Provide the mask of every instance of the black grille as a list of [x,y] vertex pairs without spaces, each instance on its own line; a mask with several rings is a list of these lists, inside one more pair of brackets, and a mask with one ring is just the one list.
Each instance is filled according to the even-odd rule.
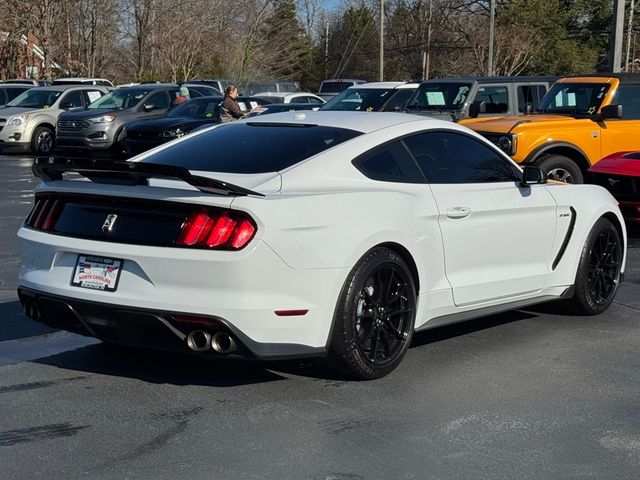
[[59,120],[57,124],[57,128],[61,130],[73,131],[77,131],[85,129],[89,127],[89,122],[85,120]]

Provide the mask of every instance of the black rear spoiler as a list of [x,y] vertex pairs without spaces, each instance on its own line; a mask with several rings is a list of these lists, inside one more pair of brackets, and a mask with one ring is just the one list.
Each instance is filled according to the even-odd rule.
[[87,178],[96,183],[105,183],[135,185],[149,185],[149,178],[168,178],[181,180],[191,185],[202,192],[228,196],[265,195],[240,186],[202,176],[192,175],[188,169],[178,166],[136,162],[117,161],[91,158],[71,158],[48,157],[35,159],[32,168],[34,175],[44,181],[63,180],[63,173],[76,173]]

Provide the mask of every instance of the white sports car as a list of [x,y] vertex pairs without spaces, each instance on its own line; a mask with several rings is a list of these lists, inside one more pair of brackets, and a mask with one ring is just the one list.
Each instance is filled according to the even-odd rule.
[[379,378],[394,369],[405,355],[414,331],[559,298],[576,314],[600,314],[611,304],[624,270],[626,231],[616,200],[601,186],[548,183],[538,167],[521,168],[486,140],[460,125],[398,113],[288,112],[215,126],[164,145],[126,162],[37,159],[33,171],[44,181],[37,189],[34,208],[19,231],[23,251],[18,293],[28,315],[49,325],[119,343],[198,352],[205,355],[238,355],[261,359],[327,356],[352,378]]

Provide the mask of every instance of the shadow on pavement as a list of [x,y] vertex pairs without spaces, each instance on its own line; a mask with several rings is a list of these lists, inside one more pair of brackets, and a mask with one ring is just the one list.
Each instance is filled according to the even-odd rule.
[[31,320],[24,315],[20,302],[16,300],[0,302],[0,341],[13,340],[51,333],[57,331],[56,330]]

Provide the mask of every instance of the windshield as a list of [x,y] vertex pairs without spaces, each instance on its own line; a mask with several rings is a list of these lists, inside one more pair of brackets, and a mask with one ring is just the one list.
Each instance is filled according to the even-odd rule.
[[594,115],[599,109],[604,97],[611,86],[605,83],[601,84],[591,83],[556,83],[540,102],[537,112],[555,114],[586,115]]
[[63,92],[56,90],[47,90],[38,88],[25,91],[6,105],[12,107],[35,108],[48,108],[52,106]]
[[406,108],[408,110],[458,110],[463,106],[472,87],[472,83],[462,83],[444,82],[440,83],[430,82],[419,86],[415,94],[408,102]]
[[245,174],[274,172],[283,170],[321,152],[361,134],[362,133],[346,129],[313,125],[265,123],[229,123],[194,136],[186,141],[175,144],[148,157],[143,161],[148,163],[180,166],[190,170]]
[[138,104],[150,91],[150,89],[130,88],[122,88],[111,92],[90,104],[87,108],[92,109],[104,108],[121,110],[131,108]]
[[202,98],[190,100],[174,108],[167,116],[172,118],[183,117],[197,119],[205,119],[218,117],[222,98]]
[[392,96],[395,90],[392,88],[349,88],[331,99],[319,109],[321,110],[373,111],[379,111],[387,100]]

